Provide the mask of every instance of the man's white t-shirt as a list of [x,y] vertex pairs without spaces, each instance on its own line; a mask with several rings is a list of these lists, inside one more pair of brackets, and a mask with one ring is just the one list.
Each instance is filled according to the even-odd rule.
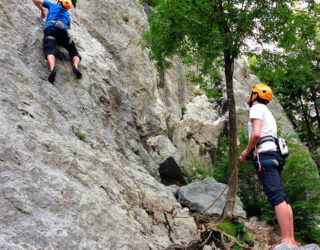
[[[258,119],[262,120],[261,137],[268,136],[278,137],[277,136],[277,125],[275,120],[272,114],[265,104],[261,104],[259,104],[261,103],[253,105],[250,109],[249,116],[248,128],[249,138],[250,138],[252,131],[252,124],[251,119]],[[268,141],[258,146],[258,153],[264,152],[267,151],[276,151],[277,147],[275,143],[271,141]]]

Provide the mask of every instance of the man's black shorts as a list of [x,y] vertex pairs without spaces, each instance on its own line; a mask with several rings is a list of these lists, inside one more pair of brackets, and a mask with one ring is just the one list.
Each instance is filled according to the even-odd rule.
[[56,50],[56,45],[62,46],[63,47],[68,51],[70,58],[74,58],[72,57],[77,56],[81,58],[74,43],[71,39],[68,33],[65,29],[60,29],[53,27],[55,26],[50,26],[44,30],[43,49],[45,55],[45,59],[47,56],[51,54],[55,55],[57,51]]
[[264,191],[270,203],[275,206],[285,201],[288,203],[288,199],[285,192],[282,179],[282,172],[283,168],[282,164],[277,163],[279,159],[276,152],[272,153],[268,153],[266,154],[260,153],[261,171],[259,171],[258,162],[253,160],[254,165],[256,169],[260,180],[263,186]]

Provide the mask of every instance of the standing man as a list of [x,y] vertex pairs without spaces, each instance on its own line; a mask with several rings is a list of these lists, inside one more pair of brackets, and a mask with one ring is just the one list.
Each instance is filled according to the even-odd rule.
[[73,71],[77,78],[81,78],[82,74],[79,70],[79,63],[81,58],[74,43],[70,37],[67,30],[71,28],[71,20],[68,11],[71,7],[71,3],[70,0],[58,0],[56,4],[46,0],[32,0],[35,5],[40,9],[41,13],[41,17],[43,20],[46,16],[43,6],[48,9],[48,13],[44,29],[43,49],[46,58],[50,67],[50,73],[48,79],[49,82],[54,83],[56,75],[55,62],[56,45],[63,46],[68,52],[71,59],[72,57],[73,67]]
[[284,190],[281,173],[283,168],[283,160],[274,139],[277,137],[277,124],[272,114],[267,107],[266,104],[270,102],[272,98],[272,92],[271,88],[263,84],[258,84],[251,89],[251,93],[247,102],[250,108],[248,127],[249,141],[246,149],[242,153],[240,157],[240,161],[245,161],[252,150],[253,152],[253,163],[257,171],[260,180],[263,186],[264,191],[269,201],[275,209],[276,215],[280,228],[281,236],[282,238],[281,243],[287,243],[292,245],[295,247],[299,247],[295,241],[294,236],[293,213]]

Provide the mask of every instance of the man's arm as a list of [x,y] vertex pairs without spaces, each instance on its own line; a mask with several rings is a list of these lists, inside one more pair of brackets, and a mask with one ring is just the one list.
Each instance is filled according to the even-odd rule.
[[261,136],[262,120],[258,119],[252,119],[252,133],[251,133],[247,147],[242,153],[239,159],[242,161],[245,161],[250,152],[254,149],[255,145],[259,142]]
[[46,16],[44,9],[42,5],[43,5],[43,0],[32,0],[35,5],[40,9],[41,13],[41,17],[43,20]]

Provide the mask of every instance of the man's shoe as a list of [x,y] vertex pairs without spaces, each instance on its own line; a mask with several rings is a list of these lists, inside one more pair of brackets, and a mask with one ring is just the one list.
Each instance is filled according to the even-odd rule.
[[80,72],[78,68],[76,68],[75,64],[73,67],[73,71],[75,74],[77,78],[81,78],[82,77],[82,73]]
[[56,71],[55,66],[51,71],[48,78],[48,81],[53,84],[55,80],[56,75]]

